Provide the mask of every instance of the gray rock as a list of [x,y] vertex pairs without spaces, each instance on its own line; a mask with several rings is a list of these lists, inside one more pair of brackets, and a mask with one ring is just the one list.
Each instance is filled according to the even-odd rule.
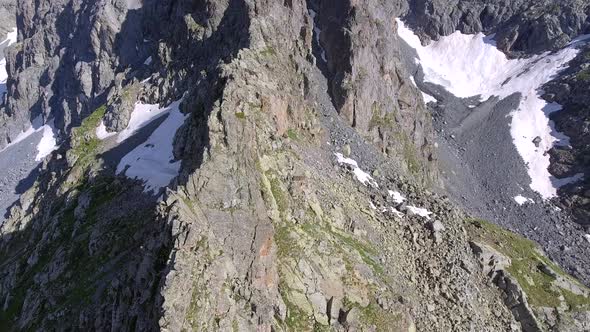
[[344,156],[349,157],[351,154],[351,148],[349,144],[347,144],[343,146],[342,151]]
[[107,130],[113,132],[119,132],[126,128],[129,122],[133,110],[137,101],[140,90],[139,84],[133,84],[128,86],[115,97],[113,101],[108,106],[103,120]]
[[499,48],[513,55],[539,53],[548,49],[557,49],[563,47],[572,39],[585,32],[590,24],[587,19],[587,15],[590,4],[583,0],[575,0],[557,4],[549,0],[477,1],[441,0],[437,1],[425,0],[415,0],[410,2],[409,10],[405,18],[413,29],[425,40],[433,39],[435,40],[459,30],[467,34],[482,32],[489,34],[495,33],[495,40]]
[[77,202],[77,205],[74,211],[74,215],[76,219],[80,220],[85,218],[86,216],[87,209],[89,208],[92,198],[89,192],[84,192],[79,195]]

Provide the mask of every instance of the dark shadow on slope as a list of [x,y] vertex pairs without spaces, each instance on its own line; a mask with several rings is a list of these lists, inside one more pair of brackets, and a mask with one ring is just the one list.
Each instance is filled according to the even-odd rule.
[[40,173],[40,167],[35,167],[24,179],[20,180],[15,189],[15,191],[18,195],[22,194],[29,189],[30,189],[38,177]]
[[174,69],[180,69],[188,64],[189,68],[193,68],[193,75],[187,82],[188,91],[181,105],[181,110],[190,115],[178,131],[175,138],[175,157],[182,161],[182,172],[177,181],[181,185],[185,184],[189,175],[199,168],[204,159],[204,154],[210,146],[208,120],[215,108],[215,103],[222,99],[226,78],[222,72],[221,64],[227,64],[237,57],[239,51],[249,47],[249,30],[250,24],[247,5],[244,0],[230,0],[228,5],[219,24],[210,37],[187,45],[188,49],[186,54],[172,64]]
[[123,157],[138,146],[144,143],[157,128],[165,121],[169,114],[165,114],[157,118],[137,131],[136,133],[111,149],[103,153],[101,156],[107,166],[116,169],[118,164]]
[[[172,236],[170,221],[156,214],[156,197],[145,193],[139,182],[113,175],[116,159],[135,143],[142,142],[152,127],[132,138],[133,143],[113,148],[102,155],[106,160],[104,169],[91,173],[70,168],[65,157],[66,147],[75,143],[67,140],[39,177],[39,190],[31,201],[20,205],[33,219],[23,224],[9,224],[15,228],[0,237],[0,283],[15,286],[0,291],[5,308],[0,309],[0,325],[9,330],[107,329],[153,331],[159,330],[159,320],[162,315],[161,283],[172,267],[168,260],[175,240]],[[244,0],[230,0],[227,9],[208,6],[206,1],[168,1],[146,0],[141,8],[130,13],[131,20],[125,23],[121,31],[135,31],[140,17],[142,26],[150,31],[150,39],[166,43],[175,51],[168,66],[160,68],[165,77],[175,77],[176,88],[160,95],[162,101],[178,99],[190,87],[182,109],[191,115],[177,135],[177,140],[185,140],[178,157],[183,159],[184,174],[188,175],[200,166],[209,143],[207,120],[223,92],[224,80],[220,64],[231,62],[241,49],[249,46],[249,27],[248,8]],[[73,12],[70,5],[62,13],[64,25],[59,27],[61,35],[73,31],[82,42],[71,50],[63,59],[74,63],[60,63],[60,70],[65,71],[84,55],[89,57],[85,33],[90,33],[89,29],[73,30],[65,18]],[[217,27],[204,39],[188,32],[183,17],[189,13],[206,24],[215,15],[221,16]],[[78,166],[88,162],[96,164],[92,157],[93,140],[82,135],[72,150],[79,154]],[[83,110],[72,111],[73,124],[78,125],[100,105],[104,104],[106,96],[99,96],[86,102]],[[65,105],[72,106],[78,96],[70,95],[76,88],[63,81],[51,88],[65,98]],[[179,177],[180,184],[187,177]],[[120,34],[117,39],[126,38]]]
[[[15,189],[15,193],[18,195],[21,195],[31,188],[37,180],[40,174],[41,174],[40,165],[30,171],[27,176],[19,181]],[[11,209],[19,204],[19,200],[18,199],[12,203],[6,210],[4,214],[4,219],[9,218]]]
[[318,68],[325,78],[329,80],[329,75],[327,53],[322,44],[322,31],[320,23],[320,12],[321,8],[320,1],[316,0],[307,0],[307,7],[310,15],[312,19],[313,30],[312,45],[312,52],[315,59],[315,63]]
[[327,61],[325,69],[320,68],[328,81],[328,91],[334,107],[340,112],[346,100],[347,94],[344,81],[352,71],[351,59],[352,55],[352,42],[349,29],[349,20],[354,17],[355,8],[351,4],[349,0],[344,1],[334,0],[322,0],[317,6],[315,1],[310,0],[307,5],[311,8],[318,8],[318,17],[315,24],[318,24],[322,31],[321,35],[322,49],[325,50]]

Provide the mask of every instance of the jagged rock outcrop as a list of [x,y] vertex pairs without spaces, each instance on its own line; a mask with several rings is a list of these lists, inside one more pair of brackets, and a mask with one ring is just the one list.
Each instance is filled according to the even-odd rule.
[[423,0],[409,0],[411,15],[407,15],[407,21],[421,38],[426,40],[433,39],[437,40],[440,36],[446,36],[457,30],[470,34],[481,32],[488,34],[495,34],[494,38],[499,48],[512,55],[539,53],[549,49],[555,50],[563,47],[572,39],[582,34],[589,32],[590,24],[589,16],[590,6],[587,1],[581,0],[554,1],[522,0],[515,1],[509,0],[478,1],[440,0],[435,1]]
[[[401,52],[394,18],[399,16],[403,11],[405,3],[396,1],[377,3],[355,3],[351,1],[320,1],[313,10],[317,11],[316,25],[319,32],[320,53],[325,52],[326,69],[329,80],[329,91],[335,107],[349,123],[371,141],[375,142],[385,154],[404,156],[404,164],[411,173],[429,183],[435,183],[437,177],[434,159],[432,128],[429,114],[415,85],[407,79],[409,75],[401,60]],[[317,61],[323,64],[323,55],[318,54]]]
[[578,180],[559,189],[559,200],[564,208],[570,209],[575,220],[586,227],[590,227],[590,110],[588,106],[590,102],[589,97],[590,89],[588,85],[590,78],[590,70],[588,66],[588,60],[590,56],[590,48],[586,47],[570,64],[569,68],[558,78],[544,86],[545,98],[551,102],[556,102],[562,105],[562,110],[551,115],[555,124],[555,128],[569,137],[570,146],[559,146],[550,150],[551,160],[550,172],[558,178],[577,177]]
[[466,228],[474,240],[470,244],[474,253],[479,259],[479,263],[483,271],[489,278],[504,294],[504,302],[522,326],[523,331],[585,331],[587,324],[585,317],[590,314],[590,307],[582,303],[587,302],[590,295],[590,291],[547,259],[544,253],[540,251],[534,243],[483,221],[475,220]]
[[4,146],[23,130],[28,128],[32,119],[41,115],[45,121],[53,119],[62,139],[72,127],[80,124],[81,120],[102,104],[126,82],[130,73],[140,70],[151,51],[157,46],[156,41],[145,37],[136,9],[129,6],[129,1],[123,0],[104,2],[91,2],[79,0],[60,0],[49,3],[25,1],[18,1],[17,13],[18,43],[9,49],[7,54],[9,78],[7,83],[8,97],[0,116],[0,147]]

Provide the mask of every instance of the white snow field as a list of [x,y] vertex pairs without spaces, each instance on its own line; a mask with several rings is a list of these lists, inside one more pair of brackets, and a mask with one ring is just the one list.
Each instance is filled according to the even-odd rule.
[[96,135],[98,139],[103,140],[115,135],[117,135],[117,133],[115,132],[108,132],[105,125],[103,121],[101,121],[99,125],[96,129]]
[[[560,51],[553,53],[548,52],[525,59],[508,59],[505,54],[496,48],[491,36],[487,37],[483,34],[467,35],[458,31],[423,47],[418,37],[397,18],[399,36],[416,50],[424,73],[424,81],[440,85],[457,97],[466,97],[479,96],[484,100],[492,96],[504,98],[514,93],[521,93],[520,106],[512,114],[510,133],[517,150],[527,166],[531,182],[530,187],[546,199],[556,196],[556,184],[560,184],[548,172],[549,156],[544,153],[556,144],[568,144],[567,137],[556,131],[548,117],[550,113],[560,110],[561,106],[555,103],[549,104],[541,98],[540,87],[550,80],[574,58],[579,51],[577,47],[583,40],[587,40],[588,36],[579,37]],[[533,142],[537,136],[542,139],[537,148]]]
[[121,143],[138,132],[139,130],[147,125],[157,118],[169,113],[168,112],[179,105],[175,102],[166,107],[160,108],[158,104],[143,104],[138,102],[135,105],[126,128],[119,133],[113,132],[108,132],[103,121],[102,120],[96,130],[96,136],[101,140],[117,135],[117,143]]
[[157,118],[169,112],[175,108],[178,108],[179,102],[176,102],[166,107],[160,108],[158,104],[146,104],[136,103],[135,107],[132,113],[127,127],[122,131],[118,134],[117,141],[119,143],[134,135],[138,131],[145,126],[150,123]]
[[161,188],[167,186],[178,174],[180,167],[180,161],[175,160],[173,154],[173,141],[177,130],[184,123],[186,116],[180,112],[179,107],[180,101],[177,101],[162,109],[158,108],[154,109],[152,105],[144,105],[138,104],[132,115],[131,120],[127,128],[120,133],[118,139],[119,143],[130,136],[139,129],[155,119],[157,115],[168,114],[168,116],[154,131],[146,141],[132,150],[122,158],[117,167],[117,174],[124,173],[127,177],[137,179],[143,180],[145,184],[144,192],[152,191],[157,192]]

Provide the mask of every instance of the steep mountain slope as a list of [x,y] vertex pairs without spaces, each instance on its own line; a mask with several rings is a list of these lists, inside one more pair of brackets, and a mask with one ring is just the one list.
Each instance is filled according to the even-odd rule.
[[590,328],[590,291],[546,257],[533,242],[483,221],[470,218],[443,195],[432,192],[440,181],[431,118],[406,58],[407,47],[398,36],[396,19],[409,8],[404,2],[299,1],[232,0],[222,1],[122,1],[44,0],[18,3],[18,43],[8,50],[8,96],[1,122],[7,144],[37,116],[54,123],[59,147],[43,160],[37,181],[19,199],[0,228],[0,327],[7,330],[160,330],[305,331],[310,330],[475,331],[581,331]]

